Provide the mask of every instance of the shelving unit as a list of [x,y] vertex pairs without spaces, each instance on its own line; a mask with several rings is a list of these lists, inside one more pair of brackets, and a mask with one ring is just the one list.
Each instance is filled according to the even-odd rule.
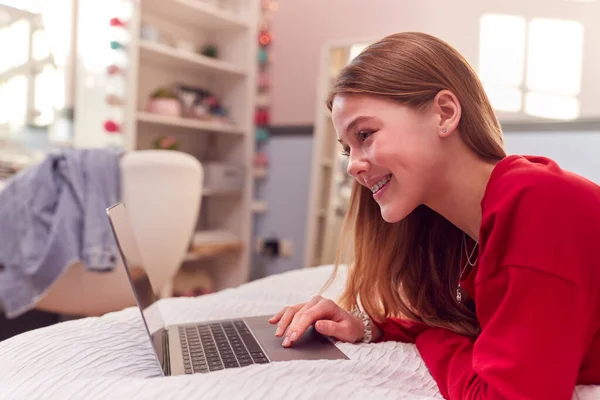
[[179,118],[163,116],[141,111],[137,113],[137,119],[138,123],[154,124],[172,128],[191,131],[219,133],[239,135],[244,135],[246,132],[239,127],[227,124],[202,121],[185,118]]
[[154,43],[147,40],[140,40],[139,44],[140,56],[140,63],[145,64],[145,63],[157,65],[162,65],[168,68],[181,69],[197,72],[205,72],[234,77],[242,77],[246,75],[246,71],[242,68],[237,67],[232,63],[214,59],[187,51],[175,48],[162,44]]
[[[106,0],[106,6],[115,12],[125,3],[132,7],[125,17],[126,21],[122,34],[112,36],[119,28],[105,29],[111,16],[94,0],[81,0],[79,15],[80,35],[79,49],[87,58],[80,63],[82,74],[78,79],[77,111],[84,113],[85,126],[75,126],[75,132],[86,132],[86,136],[75,139],[75,146],[88,147],[114,145],[116,140],[101,129],[105,120],[111,118],[120,121],[120,146],[128,151],[152,148],[156,139],[165,135],[173,136],[179,144],[179,150],[194,155],[201,163],[216,162],[244,167],[244,187],[240,190],[204,190],[195,234],[183,266],[187,270],[202,270],[213,276],[216,291],[247,282],[250,272],[251,230],[255,171],[253,167],[255,97],[257,68],[259,0],[141,0],[119,3],[115,0]],[[147,100],[157,88],[172,87],[176,84],[190,86],[210,91],[226,109],[229,122],[218,119],[205,120],[158,115],[147,111]],[[116,85],[117,95],[123,99],[123,104],[118,111],[103,103],[108,86],[115,89],[114,83],[121,78],[123,86]],[[102,61],[107,65],[93,65],[111,40],[118,40],[123,46],[111,52],[113,60]],[[105,69],[111,62],[120,65],[124,70],[120,77],[108,77]],[[203,55],[198,50],[209,43],[219,50],[215,58]],[[160,39],[151,41],[147,33],[148,25],[160,32]],[[97,19],[102,19],[102,29],[108,33],[100,43]]]
[[213,231],[208,231],[198,232],[193,239],[186,261],[191,262],[233,253],[238,253],[244,249],[244,243],[229,232],[225,231],[215,230]]
[[326,44],[322,49],[318,92],[316,101],[317,107],[313,145],[313,157],[307,226],[306,230],[305,267],[309,267],[334,263],[338,246],[339,233],[342,226],[349,197],[348,187],[350,182],[346,172],[347,160],[341,156],[341,149],[338,143],[330,112],[323,104],[324,100],[340,70],[348,63],[358,49],[362,48],[362,43],[368,43],[372,40],[361,39],[337,43]]

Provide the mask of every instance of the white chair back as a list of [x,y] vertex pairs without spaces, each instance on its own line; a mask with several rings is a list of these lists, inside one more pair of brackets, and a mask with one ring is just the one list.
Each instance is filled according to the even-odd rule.
[[[161,292],[170,285],[187,252],[188,247],[196,226],[201,204],[203,180],[203,170],[199,160],[185,153],[166,150],[144,150],[127,153],[121,160],[122,184],[122,199],[128,210],[144,262],[154,289]],[[98,273],[90,272],[81,264],[72,265],[37,304],[36,308],[61,314],[93,316],[119,310],[136,304],[121,261],[114,271],[107,273]]]

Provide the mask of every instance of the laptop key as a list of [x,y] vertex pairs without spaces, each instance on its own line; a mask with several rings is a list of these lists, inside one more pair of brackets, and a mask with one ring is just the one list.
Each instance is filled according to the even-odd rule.
[[252,335],[242,335],[242,339],[244,342],[247,348],[251,353],[254,352],[258,352],[262,351],[261,347],[258,344]]

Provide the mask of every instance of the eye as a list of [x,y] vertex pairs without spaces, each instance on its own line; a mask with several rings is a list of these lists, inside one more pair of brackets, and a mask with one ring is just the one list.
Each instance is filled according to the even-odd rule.
[[343,146],[343,148],[341,154],[346,157],[349,157],[350,153],[350,148],[347,146]]
[[360,139],[358,140],[364,141],[370,136],[374,133],[374,131],[368,130],[357,131],[356,136]]

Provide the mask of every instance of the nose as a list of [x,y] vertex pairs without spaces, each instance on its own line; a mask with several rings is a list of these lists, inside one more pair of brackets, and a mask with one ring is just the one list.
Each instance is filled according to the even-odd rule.
[[361,174],[368,170],[369,164],[363,156],[360,153],[356,152],[349,156],[349,160],[347,168],[347,173],[351,176],[357,179],[361,176]]

